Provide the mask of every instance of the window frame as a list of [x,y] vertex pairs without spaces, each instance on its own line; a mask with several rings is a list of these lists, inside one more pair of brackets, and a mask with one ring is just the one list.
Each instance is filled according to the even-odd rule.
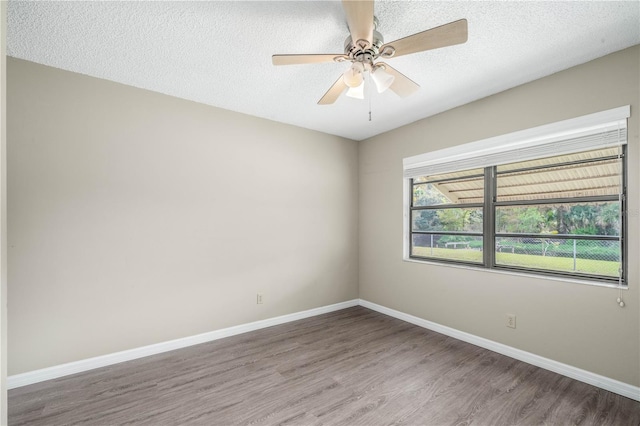
[[[405,159],[404,196],[405,211],[403,256],[404,260],[425,263],[445,264],[484,270],[512,273],[604,285],[628,287],[627,182],[628,176],[626,134],[626,120],[629,116],[629,107],[611,110],[532,129],[468,144],[440,151],[447,151],[448,157],[457,160],[461,152],[465,152],[463,161],[473,161],[473,156],[468,154],[470,146],[481,148],[494,145],[497,140],[507,138],[517,139],[528,132],[546,137],[542,128],[561,127],[566,129],[571,127],[568,122],[588,123],[590,118],[596,116],[621,116],[626,111],[624,141],[618,144],[621,148],[621,153],[618,157],[621,163],[621,193],[617,195],[605,195],[578,197],[562,197],[546,199],[497,201],[497,188],[499,175],[513,173],[516,169],[499,172],[497,166],[544,157],[514,158],[510,161],[484,167],[484,201],[480,203],[443,204],[431,206],[414,206],[414,186],[430,182],[423,179],[430,174],[417,175],[413,170],[413,177],[407,177],[407,160],[417,169],[429,163],[438,167],[437,161],[425,154]],[[539,269],[532,269],[496,263],[496,244],[501,237],[540,238],[540,234],[519,233],[515,234],[496,232],[496,209],[505,206],[518,206],[584,202],[613,202],[620,202],[620,235],[612,236],[574,235],[556,235],[554,239],[568,239],[610,241],[619,241],[621,273],[619,277],[591,274],[580,272],[558,271]],[[478,236],[482,237],[483,245],[482,263],[418,255],[414,255],[414,235],[437,234]],[[481,208],[483,216],[483,232],[413,231],[413,212],[421,210],[435,210],[445,208]],[[540,165],[529,169],[540,170],[552,167],[551,165]],[[587,148],[582,151],[573,150],[573,152],[586,152],[594,148]],[[434,172],[432,176],[452,171]],[[477,156],[483,155],[483,150],[479,148]],[[414,181],[419,177],[423,177],[419,182]],[[602,161],[601,157],[592,161]],[[469,169],[479,168],[472,165]],[[465,168],[458,168],[460,172]]]
[[[486,220],[484,219],[485,209],[485,202],[479,203],[451,204],[440,204],[429,206],[413,206],[413,188],[418,185],[421,185],[461,180],[465,180],[482,177],[484,181],[483,188],[486,183],[486,168],[479,174],[472,174],[453,178],[428,181],[415,182],[411,178],[410,207],[410,221],[409,254],[411,258],[431,260],[436,259],[443,262],[460,263],[469,265],[482,266],[484,262],[478,262],[453,260],[444,258],[416,256],[411,254],[413,251],[413,235],[454,235],[476,237],[483,237],[485,231],[484,228]],[[478,208],[482,209],[483,215],[483,232],[465,231],[413,231],[413,212],[417,211],[434,210],[441,210],[462,209],[465,208]]]

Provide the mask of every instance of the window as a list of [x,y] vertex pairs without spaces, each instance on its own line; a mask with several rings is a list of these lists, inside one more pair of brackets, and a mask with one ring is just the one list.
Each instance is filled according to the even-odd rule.
[[625,284],[626,266],[625,252],[626,142],[626,119],[629,115],[629,106],[584,117],[406,159],[404,165],[407,191],[405,205],[405,258],[440,262],[545,275],[563,276],[587,280]]
[[419,258],[435,258],[482,264],[484,213],[484,169],[475,169],[465,171],[418,178],[412,180],[411,227],[411,256]]

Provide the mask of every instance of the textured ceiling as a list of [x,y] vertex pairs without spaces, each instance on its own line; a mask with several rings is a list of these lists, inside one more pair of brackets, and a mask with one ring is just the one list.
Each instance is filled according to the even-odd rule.
[[[7,49],[10,56],[281,122],[360,140],[640,43],[640,1],[612,2],[575,1],[569,2],[483,2],[379,1],[374,5],[380,31],[387,42],[462,18],[468,19],[469,37],[468,43],[386,60],[389,64],[419,84],[422,89],[407,98],[400,98],[390,91],[379,95],[374,89],[364,101],[342,96],[334,105],[320,106],[316,103],[348,65],[337,63],[275,67],[271,63],[272,53],[341,53],[348,31],[341,3],[330,1],[215,1],[211,2],[91,1],[10,1],[8,5]],[[369,122],[369,106],[373,116]]]

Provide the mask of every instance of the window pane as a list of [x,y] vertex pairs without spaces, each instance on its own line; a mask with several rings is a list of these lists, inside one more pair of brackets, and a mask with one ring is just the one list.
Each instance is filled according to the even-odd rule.
[[413,186],[413,206],[430,206],[446,204],[453,204],[453,201],[444,195],[437,187],[432,184],[420,184]]
[[621,185],[622,161],[617,159],[585,163],[522,171],[502,174],[498,174],[497,181],[497,201],[535,200],[540,199],[617,195],[622,191]]
[[496,242],[496,264],[500,265],[569,273],[579,273],[611,277],[618,277],[621,266],[621,249],[618,241],[605,241],[577,239],[564,240],[549,238],[529,238],[497,237]]
[[432,183],[418,184],[413,186],[413,206],[430,206],[448,204],[459,204],[482,203],[484,199],[483,178],[464,181],[448,181],[437,183]]
[[617,200],[610,202],[547,204],[528,206],[508,206],[496,207],[495,221],[497,234],[504,233],[555,234],[619,236],[621,228],[620,217],[620,204]]
[[483,228],[483,212],[482,208],[449,208],[447,209],[439,209],[417,210],[412,210],[412,231],[442,231],[459,232],[482,232]]
[[411,256],[416,256],[430,258],[436,258],[461,261],[466,262],[482,263],[483,259],[482,246],[482,237],[474,236],[452,235],[414,234],[412,236]]
[[480,168],[478,169],[473,169],[461,171],[445,173],[436,175],[426,176],[420,177],[414,179],[414,183],[418,183],[434,181],[438,181],[455,179],[477,175],[481,175],[484,173],[484,169]]

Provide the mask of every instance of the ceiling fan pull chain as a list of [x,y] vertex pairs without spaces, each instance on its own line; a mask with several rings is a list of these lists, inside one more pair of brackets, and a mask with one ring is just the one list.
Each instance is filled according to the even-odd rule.
[[368,77],[367,92],[369,93],[367,93],[369,104],[369,121],[370,123],[372,121],[371,114],[371,73],[370,71]]

